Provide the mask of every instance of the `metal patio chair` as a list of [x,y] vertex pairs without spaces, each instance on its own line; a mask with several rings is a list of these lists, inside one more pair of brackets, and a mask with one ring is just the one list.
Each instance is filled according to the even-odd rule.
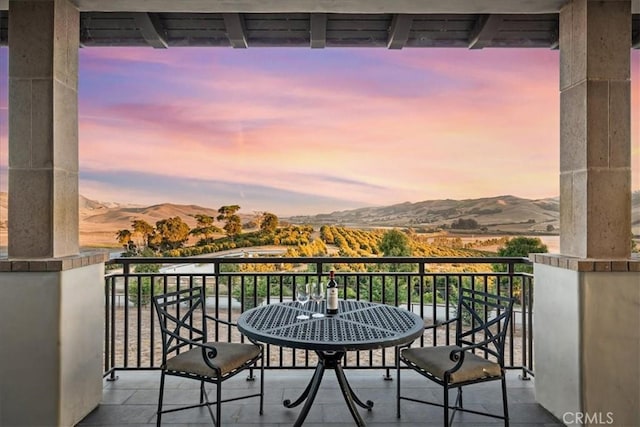
[[[209,342],[207,338],[207,323],[213,322],[212,326],[224,325],[235,328],[235,324],[206,314],[205,303],[201,287],[196,287],[153,297],[153,303],[158,316],[162,335],[163,350],[162,354],[161,377],[157,415],[157,426],[161,425],[162,414],[187,409],[206,406],[215,426],[221,426],[221,403],[255,397],[260,397],[259,413],[263,414],[264,378],[263,346],[256,343]],[[166,375],[182,377],[200,381],[200,402],[197,404],[162,410],[165,380]],[[253,370],[260,360],[260,392],[222,400],[222,382],[249,368],[251,373],[248,379],[253,379]],[[204,383],[216,384],[216,401],[210,401]],[[216,407],[215,416],[211,408],[212,404]]]
[[[401,418],[400,401],[405,400],[442,407],[444,411],[444,426],[450,425],[457,410],[501,419],[507,427],[509,424],[504,359],[504,349],[506,336],[513,309],[514,299],[509,297],[495,295],[471,289],[461,288],[459,292],[455,318],[425,327],[425,331],[449,324],[455,324],[455,345],[415,347],[405,346],[398,348],[396,352],[397,380],[397,417]],[[503,415],[481,412],[463,408],[462,388],[468,385],[501,380]],[[400,376],[400,361],[425,377],[443,387],[444,391],[443,403],[432,402],[401,395]],[[458,389],[455,405],[449,405],[449,393],[450,389]]]

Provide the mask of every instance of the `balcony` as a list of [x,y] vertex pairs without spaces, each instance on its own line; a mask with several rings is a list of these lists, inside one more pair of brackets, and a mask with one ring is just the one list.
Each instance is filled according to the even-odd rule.
[[[109,263],[105,281],[104,391],[102,405],[82,421],[79,425],[144,424],[154,422],[158,392],[161,349],[159,328],[149,300],[151,295],[197,286],[204,286],[209,313],[234,322],[242,311],[258,305],[290,300],[295,283],[312,279],[325,280],[329,269],[336,269],[340,297],[367,300],[408,308],[423,317],[426,324],[449,318],[456,299],[456,289],[459,284],[514,297],[518,300],[511,324],[506,347],[505,362],[509,371],[509,400],[512,422],[530,425],[562,425],[535,401],[532,326],[533,276],[525,271],[530,262],[524,258],[201,258],[120,258]],[[442,414],[438,408],[403,401],[401,420],[395,417],[394,348],[350,353],[344,363],[345,370],[357,392],[376,403],[373,411],[363,414],[366,422],[375,425],[431,423],[438,424]],[[268,345],[266,349],[266,378],[268,390],[264,416],[253,410],[251,404],[231,403],[223,407],[223,423],[247,425],[290,425],[300,409],[287,409],[282,406],[282,399],[293,397],[305,387],[316,361],[314,353]],[[353,422],[332,374],[323,383],[314,407],[308,417],[307,423],[345,425]],[[500,405],[499,389],[490,384],[476,386],[465,394],[465,402],[486,408]],[[193,400],[198,390],[187,381],[173,379],[166,401],[177,404]],[[168,416],[165,423],[208,423],[208,412],[196,409]],[[403,388],[437,395],[438,389],[407,369]],[[425,334],[414,345],[436,345],[451,342],[453,329],[437,334]],[[456,423],[471,425],[496,421],[470,414],[457,414]],[[211,330],[217,340],[241,341],[242,337],[231,330]],[[256,387],[239,375],[228,391]],[[135,268],[141,264],[156,265],[156,268]],[[138,273],[134,270],[156,270],[158,272]]]

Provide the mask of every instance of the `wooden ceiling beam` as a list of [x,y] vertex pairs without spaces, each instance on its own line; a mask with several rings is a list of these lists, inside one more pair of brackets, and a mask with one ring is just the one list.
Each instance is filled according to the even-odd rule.
[[168,44],[164,36],[165,32],[158,16],[156,13],[134,13],[134,17],[136,25],[140,30],[143,37],[148,44],[154,48],[158,48],[167,49]]
[[387,49],[402,49],[407,43],[413,20],[413,16],[409,14],[395,14],[392,19],[391,25],[389,29],[387,44]]
[[244,18],[238,13],[222,13],[226,29],[226,33],[230,43],[233,48],[248,48]]
[[326,39],[327,17],[327,13],[310,13],[310,48],[322,48],[326,47]]
[[468,47],[470,49],[481,49],[489,45],[491,42],[497,35],[503,20],[501,15],[492,14],[488,15],[480,15],[474,27],[469,36]]
[[632,40],[632,48],[636,49],[640,49],[640,30],[634,34]]
[[559,42],[560,44],[559,36],[559,32],[557,31],[553,31],[551,34],[551,38],[550,49],[555,50],[559,49]]

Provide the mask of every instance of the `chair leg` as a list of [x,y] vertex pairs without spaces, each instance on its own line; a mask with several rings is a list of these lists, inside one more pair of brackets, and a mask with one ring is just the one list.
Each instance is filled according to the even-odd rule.
[[457,402],[459,402],[455,405],[458,406],[459,408],[463,408],[463,400],[462,391],[462,387],[459,387],[458,389],[458,393]]
[[205,400],[204,397],[205,399],[204,381],[201,381],[200,390],[200,404],[203,404]]
[[163,395],[164,389],[165,375],[164,371],[161,371],[161,379],[160,383],[159,396],[157,414],[157,424],[156,422],[157,427],[161,426],[162,407],[163,401]]
[[503,411],[505,419],[504,421],[505,427],[508,427],[509,425],[508,403],[507,399],[506,380],[504,373],[503,373],[501,381],[502,385],[503,405]]
[[396,404],[397,418],[401,418],[400,405],[400,393],[401,389],[400,384],[401,379],[400,374],[400,368],[399,349],[396,348],[395,352],[396,374],[396,380],[397,378],[396,387]]
[[216,427],[220,427],[221,425],[221,408],[222,392],[221,381],[217,381],[217,394],[216,415]]
[[448,427],[449,425],[449,390],[447,385],[445,385],[444,388],[444,400],[443,404],[444,410],[444,421],[443,423],[444,427]]

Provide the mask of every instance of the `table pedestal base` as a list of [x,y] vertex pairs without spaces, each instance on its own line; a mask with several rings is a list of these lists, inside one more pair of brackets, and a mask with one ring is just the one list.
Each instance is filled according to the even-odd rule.
[[364,402],[357,397],[347,380],[341,365],[341,361],[346,352],[324,352],[316,351],[319,361],[312,377],[302,394],[293,402],[288,399],[283,401],[284,406],[291,408],[298,406],[304,401],[304,405],[293,427],[301,427],[314,401],[326,368],[334,369],[342,393],[349,409],[358,426],[366,426],[358,411],[355,404],[370,411],[375,403],[369,400]]

